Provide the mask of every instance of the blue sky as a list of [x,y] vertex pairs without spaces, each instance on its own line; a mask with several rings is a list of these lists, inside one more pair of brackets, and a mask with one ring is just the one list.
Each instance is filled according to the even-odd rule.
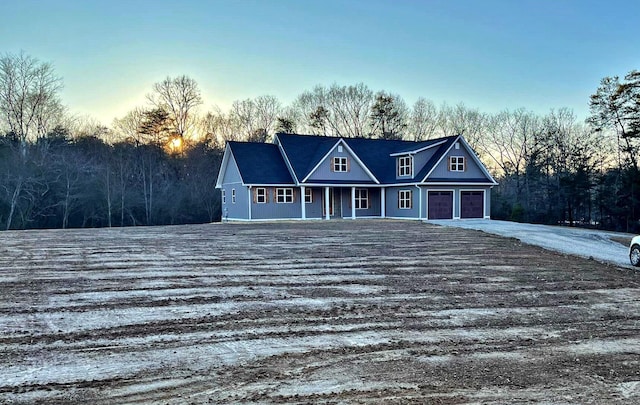
[[462,103],[486,113],[522,107],[543,114],[552,108],[569,107],[583,120],[588,114],[588,100],[604,76],[623,75],[633,69],[640,69],[640,1],[543,0],[388,0],[239,0],[235,1],[91,0],[0,1],[0,54],[23,52],[52,64],[64,81],[63,101],[74,113],[90,115],[106,124],[142,103],[152,84],[170,76],[185,74],[195,79],[203,92],[205,110],[217,105],[225,109],[235,100],[272,94],[285,104],[317,84],[354,84],[362,81],[372,89],[399,93],[410,105],[420,96],[433,100],[437,105]]

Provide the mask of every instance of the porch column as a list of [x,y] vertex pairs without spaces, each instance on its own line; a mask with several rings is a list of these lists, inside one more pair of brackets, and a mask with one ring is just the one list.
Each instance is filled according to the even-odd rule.
[[325,187],[325,219],[328,220],[330,219],[330,213],[329,208],[330,210],[329,191],[329,187]]
[[417,191],[418,189],[419,201],[419,207],[418,218],[421,219],[422,219],[422,197],[421,188],[417,185],[416,184]]
[[301,203],[301,219],[306,219],[306,210],[305,193],[306,189],[305,186],[301,186],[301,195],[300,199]]
[[248,186],[248,201],[248,219],[251,220],[252,218],[252,200],[253,202],[252,195],[252,186]]
[[386,190],[384,187],[380,189],[381,191],[381,217],[384,218],[385,218],[386,214]]
[[355,195],[355,187],[352,187],[351,190],[351,217],[352,219],[356,219],[356,215],[355,200],[356,202]]

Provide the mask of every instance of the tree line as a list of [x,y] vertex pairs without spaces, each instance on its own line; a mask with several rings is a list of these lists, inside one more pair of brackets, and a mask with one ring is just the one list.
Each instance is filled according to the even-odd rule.
[[605,77],[590,99],[591,116],[581,123],[569,108],[559,108],[541,116],[523,108],[488,114],[461,104],[439,106],[423,97],[408,105],[400,95],[371,89],[363,83],[351,85],[319,85],[298,95],[289,105],[283,105],[275,96],[267,95],[233,102],[227,112],[216,106],[205,112],[198,84],[187,76],[170,77],[153,85],[145,103],[105,126],[89,118],[71,116],[58,96],[63,84],[51,65],[23,53],[0,57],[0,221],[1,229],[54,228],[172,224],[217,221],[220,216],[220,197],[214,188],[225,142],[231,140],[267,142],[278,132],[420,141],[462,133],[500,184],[492,192],[492,218],[518,221],[586,226],[634,232],[639,231],[640,201],[636,152],[640,127],[640,73],[633,71],[623,78]]

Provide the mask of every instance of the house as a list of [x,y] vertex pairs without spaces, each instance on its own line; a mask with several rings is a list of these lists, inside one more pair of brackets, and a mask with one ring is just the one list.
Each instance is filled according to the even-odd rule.
[[279,133],[271,143],[227,142],[216,185],[222,194],[222,218],[230,220],[248,220],[362,218],[445,219],[476,218],[490,218],[490,189],[497,184],[469,145],[462,136],[453,136],[419,142],[392,140],[330,137]]

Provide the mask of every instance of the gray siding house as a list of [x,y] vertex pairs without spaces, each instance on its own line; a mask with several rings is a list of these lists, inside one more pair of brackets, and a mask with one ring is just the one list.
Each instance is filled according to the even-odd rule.
[[222,194],[222,220],[250,220],[360,218],[397,218],[422,220],[437,219],[490,218],[490,191],[497,183],[462,136],[454,136],[419,142],[356,138],[343,138],[279,133],[275,136],[273,143],[227,142],[216,185]]

